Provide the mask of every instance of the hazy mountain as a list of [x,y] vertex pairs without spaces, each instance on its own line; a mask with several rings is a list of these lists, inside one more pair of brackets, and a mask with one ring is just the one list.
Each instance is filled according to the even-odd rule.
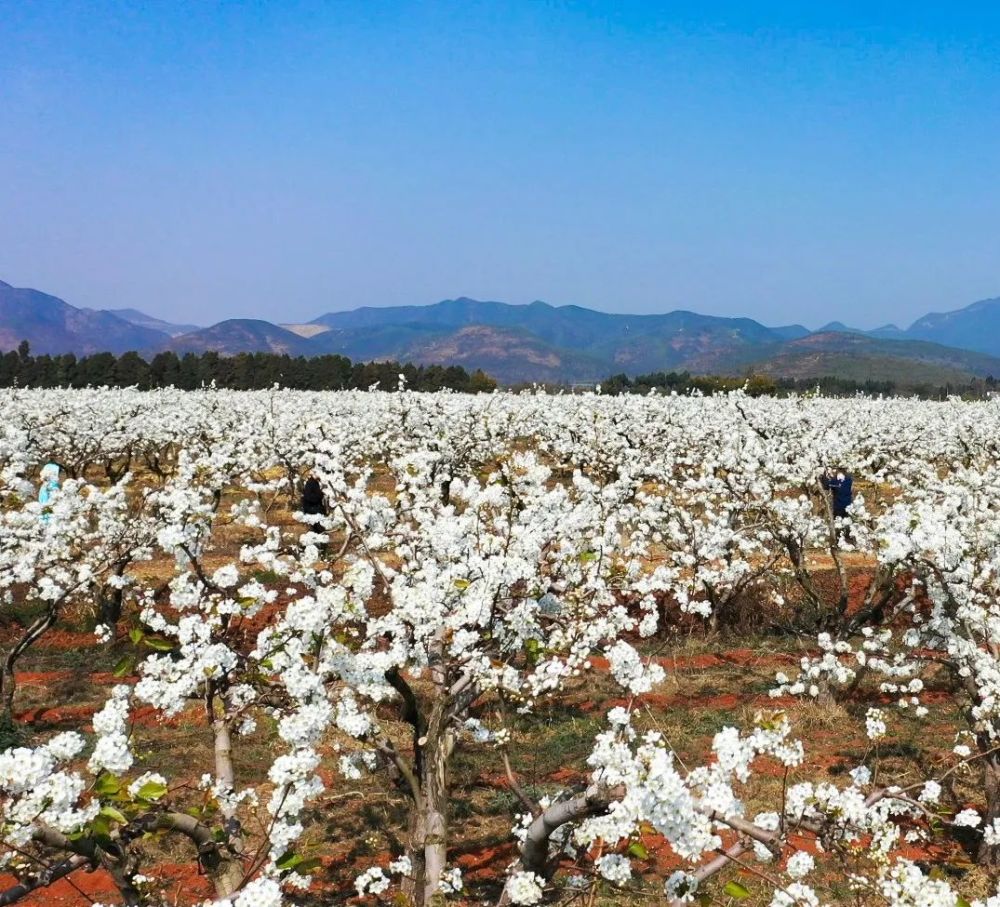
[[860,329],[850,327],[839,321],[831,321],[815,331],[809,333],[829,333],[833,332],[840,333],[846,333],[862,334],[867,333]]
[[784,339],[788,340],[792,340],[809,335],[811,331],[802,325],[798,324],[781,326],[770,329]]
[[1000,297],[978,301],[963,308],[951,311],[930,313],[918,319],[905,331],[892,323],[869,331],[860,331],[835,321],[823,326],[816,333],[836,332],[857,333],[877,339],[922,340],[952,347],[1000,356]]
[[16,348],[22,340],[27,340],[35,353],[68,353],[85,354],[106,351],[118,354],[131,350],[148,350],[162,347],[170,338],[164,332],[137,325],[108,312],[76,308],[58,298],[33,289],[16,288],[0,280],[0,349],[7,350]]
[[617,373],[637,374],[673,370],[706,373],[742,374],[751,371],[798,377],[839,376],[860,379],[893,380],[901,384],[961,382],[973,376],[1000,375],[1000,310],[1000,299],[985,300],[954,312],[929,314],[904,331],[892,324],[864,333],[837,320],[812,333],[799,324],[769,328],[752,319],[709,316],[681,310],[649,315],[612,314],[573,306],[554,306],[538,301],[525,306],[461,298],[430,305],[359,309],[325,314],[307,324],[276,325],[262,320],[232,319],[204,328],[174,324],[132,308],[107,311],[80,310],[53,296],[0,283],[0,350],[13,349],[25,338],[38,353],[138,351],[147,356],[166,348],[181,353],[213,350],[222,355],[261,351],[307,356],[336,353],[361,361],[391,359],[426,364],[460,365],[470,370],[481,368],[507,384],[527,382],[590,382]]
[[[816,377],[830,374],[862,379],[893,380],[900,384],[963,382],[975,375],[1000,374],[1000,359],[932,343],[872,336],[837,321],[816,334],[796,325],[773,329],[748,319],[719,318],[681,311],[651,316],[620,316],[572,307],[554,307],[538,302],[523,307],[460,298],[425,307],[366,308],[323,316],[314,323],[332,326],[329,331],[309,340],[318,351],[340,353],[355,359],[383,358],[481,367],[505,383],[532,381],[588,381],[617,372],[636,374],[662,370],[740,374],[751,370],[792,377]],[[574,340],[573,348],[547,341],[548,337]],[[889,334],[892,325],[879,330]]]
[[923,383],[939,384],[966,382],[970,376],[1000,376],[1000,358],[980,353],[923,341],[882,339],[852,332],[817,332],[806,337],[788,342],[764,357],[743,363],[737,373],[747,369],[780,377],[810,378],[831,375],[858,380],[891,380],[903,385]]
[[470,325],[445,335],[428,335],[411,343],[398,358],[420,364],[439,363],[462,366],[468,370],[482,369],[502,383],[510,384],[528,381],[554,383],[566,382],[597,381],[609,374],[607,361],[598,357],[548,344],[526,330],[482,325]]
[[838,321],[834,321],[820,328],[816,333],[836,332],[857,333],[877,339],[922,340],[956,348],[986,353],[1000,356],[1000,297],[978,301],[963,308],[951,311],[930,313],[918,319],[908,329],[902,329],[894,324],[888,324],[872,330],[864,331],[849,327]]
[[753,351],[779,344],[784,340],[779,334],[750,319],[732,319],[704,316],[689,312],[679,311],[660,316],[650,316],[652,320],[617,338],[608,338],[594,344],[589,351],[602,355],[612,361],[616,372],[641,373],[663,370],[686,370],[705,373],[716,371],[732,360],[741,358]]
[[265,321],[249,319],[232,319],[173,338],[168,344],[169,348],[180,354],[187,352],[199,353],[211,350],[223,355],[234,355],[241,352],[270,352],[282,354],[310,356],[315,354],[307,340],[283,328]]
[[885,339],[905,339],[907,335],[905,331],[901,329],[896,325],[890,323],[866,332],[868,336]]
[[109,309],[104,311],[137,326],[149,328],[166,334],[171,337],[198,330],[200,326],[189,324],[176,324],[159,319],[132,308],[124,308],[122,309]]
[[962,309],[941,313],[931,313],[915,321],[905,333],[909,337],[933,341],[939,343],[996,355],[1000,355],[1000,297],[978,301]]
[[555,306],[539,301],[526,305],[515,305],[492,301],[480,301],[464,297],[427,306],[369,307],[323,315],[312,322],[336,329],[370,328],[391,325],[411,325],[446,330],[474,324],[524,329],[552,345],[577,349],[597,349],[619,341],[633,341],[640,336],[719,328],[745,335],[749,341],[782,339],[778,333],[749,318],[722,318],[678,310],[663,314],[643,315],[626,315],[601,312],[573,305]]
[[472,324],[452,329],[443,329],[434,325],[391,325],[346,329],[333,329],[309,339],[315,353],[337,353],[355,360],[392,360],[422,364],[460,365],[470,370],[480,368],[503,383],[596,381],[609,374],[614,367],[607,359],[578,351],[551,345],[524,329]]
[[315,354],[335,353],[359,360],[397,359],[404,351],[418,346],[425,341],[433,341],[447,336],[455,330],[429,325],[391,324],[339,329],[331,328],[309,339],[309,344]]
[[[527,331],[550,347],[586,355],[590,361],[604,360],[613,371],[638,373],[684,366],[706,371],[740,352],[785,341],[788,328],[776,331],[748,318],[723,318],[682,311],[651,315],[624,315],[599,312],[572,305],[555,307],[539,301],[524,306],[461,298],[432,305],[360,309],[323,315],[313,322],[331,327],[331,333],[314,339],[325,346],[340,344],[338,351],[362,350],[375,356],[399,355],[416,334],[444,336],[462,327],[476,325]],[[524,376],[517,380],[534,380],[527,365]],[[392,346],[397,337],[400,347]]]

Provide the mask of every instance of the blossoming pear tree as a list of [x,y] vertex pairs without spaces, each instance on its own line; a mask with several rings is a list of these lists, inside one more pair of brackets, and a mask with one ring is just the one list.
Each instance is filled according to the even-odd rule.
[[[955,905],[961,893],[901,851],[934,829],[974,844],[980,863],[997,866],[1000,843],[1000,613],[1000,472],[995,463],[1000,407],[992,403],[709,397],[412,394],[397,392],[0,391],[0,592],[9,610],[40,602],[39,616],[6,644],[3,694],[9,722],[16,718],[16,663],[62,619],[88,620],[101,644],[122,648],[116,682],[89,726],[14,742],[0,754],[0,851],[11,880],[0,903],[13,903],[80,872],[103,870],[123,905],[163,905],[162,840],[177,839],[226,907],[277,907],[318,885],[327,848],[318,819],[331,785],[376,783],[402,811],[387,860],[357,867],[352,889],[360,896],[425,906],[461,897],[458,759],[469,748],[490,759],[512,794],[513,851],[492,894],[503,905],[571,899],[596,886],[629,886],[644,866],[644,839],[658,835],[675,861],[659,887],[672,905],[704,902],[716,890],[740,900],[751,882],[773,907],[831,905],[831,876],[863,903]],[[683,760],[656,723],[656,692],[672,668],[658,653],[680,632],[715,640],[737,621],[801,645],[800,671],[776,677],[774,707],[716,731],[697,760]],[[523,783],[517,735],[604,670],[622,698],[607,708],[578,768],[586,780],[540,794]],[[830,702],[864,694],[877,703],[854,717],[872,745],[848,775],[831,781],[797,735],[787,695]],[[963,727],[949,757],[904,778],[882,752],[898,708],[919,718],[945,710]],[[141,721],[168,722],[190,715],[201,739],[182,769],[144,745]],[[851,471],[860,489],[846,519],[835,517],[818,477],[833,464]],[[24,495],[24,481],[50,460],[68,477],[47,506]],[[299,513],[299,490],[310,475],[321,483],[326,513]],[[983,797],[975,810],[954,798],[954,780],[976,779]],[[971,903],[998,907],[1000,895]],[[765,782],[779,772],[780,794]]]

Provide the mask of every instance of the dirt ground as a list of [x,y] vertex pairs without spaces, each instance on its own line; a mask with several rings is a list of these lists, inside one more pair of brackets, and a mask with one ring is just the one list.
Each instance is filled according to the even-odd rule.
[[[785,710],[806,747],[805,766],[787,777],[778,763],[762,765],[748,811],[774,809],[783,784],[805,779],[842,781],[845,773],[873,756],[864,733],[864,713],[870,705],[889,701],[887,696],[863,688],[837,706],[768,695],[776,671],[794,669],[804,650],[797,640],[775,636],[739,637],[724,634],[665,637],[643,643],[666,670],[666,681],[656,691],[639,698],[639,727],[659,729],[685,765],[705,761],[714,734],[726,725],[748,726],[759,711]],[[114,676],[113,669],[134,646],[123,632],[111,643],[98,644],[84,621],[68,621],[42,639],[23,659],[18,674],[17,723],[23,741],[30,743],[62,730],[89,729],[89,719],[101,705],[112,684],[135,679]],[[329,786],[310,816],[307,838],[323,861],[313,891],[302,897],[303,903],[340,903],[354,898],[353,880],[367,865],[387,863],[399,850],[395,836],[403,827],[400,797],[376,778],[350,783],[338,777],[332,744],[323,771]],[[510,756],[522,784],[536,796],[585,783],[588,746],[608,709],[624,703],[601,658],[593,658],[589,673],[556,701],[544,703],[534,715],[515,721]],[[469,743],[455,755],[452,863],[462,868],[469,904],[496,897],[497,879],[515,855],[510,830],[518,808],[496,751]],[[145,763],[170,777],[172,788],[195,784],[203,771],[210,769],[211,737],[204,715],[195,706],[170,720],[141,707],[134,714],[136,747]],[[893,710],[890,739],[882,745],[883,766],[903,781],[918,779],[927,765],[946,764],[956,730],[944,708],[938,720],[933,704],[947,700],[948,691],[929,688],[925,700],[933,712],[923,722]],[[661,900],[663,879],[681,864],[651,829],[642,839],[638,863],[643,872],[626,891],[603,889],[595,904]],[[213,894],[193,856],[180,847],[164,851],[165,842],[151,841],[148,846],[174,904],[194,904]],[[966,897],[985,892],[987,880],[958,843],[941,836],[905,853],[959,880]],[[116,891],[104,871],[80,872],[21,902],[35,907],[117,901]],[[268,763],[266,728],[237,749],[237,777],[249,784],[261,779]],[[9,642],[26,616],[13,615],[0,630],[0,642]],[[851,903],[851,896],[832,879],[826,894],[832,902]],[[747,871],[740,880],[752,893],[743,903],[758,903],[753,891],[764,887]],[[960,778],[953,795],[975,807],[974,786],[964,790]]]

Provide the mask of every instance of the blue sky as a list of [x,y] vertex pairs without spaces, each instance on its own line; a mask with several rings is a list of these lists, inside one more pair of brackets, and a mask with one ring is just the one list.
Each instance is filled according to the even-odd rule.
[[201,323],[242,315],[290,322],[357,305],[421,304],[461,295],[515,302],[575,303],[611,311],[656,312],[678,308],[814,326],[835,318],[867,327],[960,306],[1000,292],[1000,4],[904,3],[391,2],[60,2],[0,0],[0,279],[49,291],[81,306],[142,308],[164,318]]

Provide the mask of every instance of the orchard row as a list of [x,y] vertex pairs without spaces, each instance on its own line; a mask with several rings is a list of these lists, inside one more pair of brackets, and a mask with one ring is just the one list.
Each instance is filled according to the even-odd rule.
[[[165,904],[156,841],[177,837],[214,886],[218,902],[250,907],[307,901],[323,873],[325,846],[317,804],[335,787],[384,793],[395,806],[394,853],[356,869],[357,894],[423,906],[470,895],[454,862],[464,789],[452,783],[459,754],[474,750],[507,780],[514,847],[492,895],[502,904],[531,904],[633,889],[652,834],[675,861],[657,889],[673,905],[746,897],[747,883],[772,907],[844,902],[954,906],[971,893],[906,854],[932,838],[960,840],[987,874],[1000,866],[1000,404],[864,399],[649,396],[84,390],[0,391],[0,590],[7,610],[34,603],[34,616],[6,649],[2,697],[8,725],[17,713],[17,665],[59,622],[89,620],[98,640],[124,640],[132,649],[115,671],[121,676],[89,727],[26,740],[0,754],[0,845],[7,870],[20,880],[5,895],[8,904],[63,877],[98,868],[113,878],[118,904]],[[797,640],[804,654],[795,669],[773,677],[775,708],[717,732],[697,764],[680,760],[643,703],[666,679],[661,649],[680,634],[718,639],[736,627]],[[573,768],[583,781],[541,794],[520,782],[518,734],[603,669],[621,691]],[[869,744],[850,773],[831,781],[797,735],[788,697],[834,706],[862,691],[877,702],[856,718]],[[135,744],[135,710],[170,719],[196,706],[212,757],[175,778]],[[906,769],[885,756],[899,717],[954,725],[954,739]],[[836,516],[821,479],[829,470],[853,476],[855,493],[846,517]],[[60,467],[61,487],[36,500],[39,471],[48,462]],[[324,503],[303,514],[302,490],[316,478]],[[263,740],[268,758],[256,762],[240,755]]]

